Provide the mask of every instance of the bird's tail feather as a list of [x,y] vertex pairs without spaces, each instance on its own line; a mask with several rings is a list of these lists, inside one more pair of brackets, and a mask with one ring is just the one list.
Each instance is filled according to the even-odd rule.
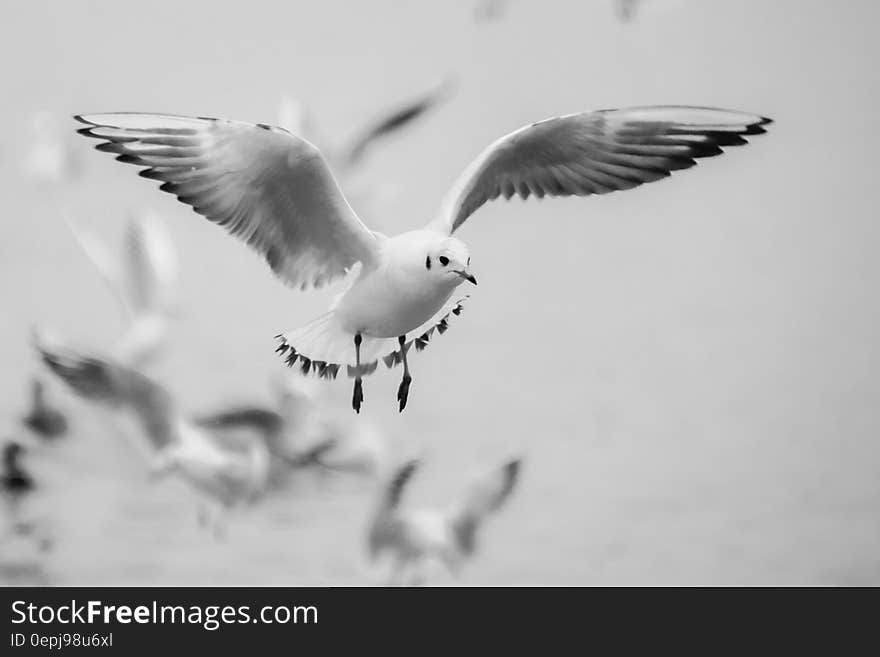
[[[276,351],[284,357],[289,367],[299,367],[303,374],[315,373],[322,378],[336,378],[341,368],[349,377],[370,375],[375,371],[380,358],[389,369],[397,365],[402,361],[398,339],[363,336],[360,348],[360,370],[356,368],[354,336],[342,328],[332,309],[303,327],[275,336],[280,342]],[[452,317],[460,314],[466,297],[447,304],[427,322],[416,330],[409,333],[405,348],[415,347],[416,351],[424,349],[433,336],[445,332]]]
[[[356,365],[354,336],[343,329],[337,320],[333,310],[322,315],[303,327],[276,336],[280,343],[275,351],[282,355],[289,367],[297,367],[305,374],[314,373],[322,378],[336,378],[340,370],[346,371]],[[364,336],[360,347],[361,359],[361,375],[367,375],[375,371],[380,353],[392,350],[391,340],[374,338]]]

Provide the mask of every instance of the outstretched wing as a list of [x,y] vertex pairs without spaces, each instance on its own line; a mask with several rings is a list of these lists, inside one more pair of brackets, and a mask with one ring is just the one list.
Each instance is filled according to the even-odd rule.
[[292,287],[318,287],[342,275],[358,261],[369,267],[375,263],[378,249],[376,236],[364,225],[350,207],[319,150],[310,143],[278,128],[211,118],[196,118],[157,114],[113,113],[75,116],[89,127],[78,130],[82,134],[102,141],[96,149],[117,154],[116,160],[145,167],[140,176],[163,181],[159,189],[170,193],[262,254],[276,275]]
[[433,228],[452,233],[482,205],[503,195],[506,200],[517,194],[524,199],[530,196],[584,196],[628,189],[669,176],[672,171],[694,166],[697,158],[722,154],[722,147],[747,144],[744,136],[764,133],[771,119],[753,114],[720,109],[680,106],[656,106],[596,111],[551,118],[522,128],[496,141],[467,167],[445,198],[438,217],[430,224]]

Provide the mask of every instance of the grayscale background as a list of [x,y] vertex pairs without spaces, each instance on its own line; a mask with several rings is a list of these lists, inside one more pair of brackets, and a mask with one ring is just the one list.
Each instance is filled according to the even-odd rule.
[[[84,171],[76,181],[53,186],[28,180],[19,167],[33,113],[48,110],[73,134],[72,113],[129,110],[215,116],[273,123],[285,92],[311,105],[324,130],[344,136],[376,112],[451,73],[459,79],[454,97],[370,157],[361,180],[396,191],[357,209],[369,226],[391,234],[426,222],[461,169],[489,142],[525,124],[561,113],[640,104],[696,104],[753,111],[776,119],[768,134],[661,183],[602,197],[489,204],[462,228],[480,285],[450,331],[413,361],[414,385],[406,412],[396,413],[397,374],[382,372],[366,381],[364,412],[402,453],[422,453],[426,464],[410,492],[414,501],[439,504],[455,497],[473,468],[512,451],[526,455],[521,485],[507,507],[484,528],[482,551],[456,581],[468,585],[745,584],[880,584],[880,403],[878,331],[879,226],[876,202],[879,3],[863,1],[660,0],[623,23],[609,1],[512,0],[496,21],[475,21],[473,1],[90,2],[11,3],[0,25],[0,200],[0,438],[17,435],[31,375],[43,372],[28,341],[32,326],[48,326],[100,347],[120,330],[115,304],[61,220],[65,208],[112,243],[119,238],[128,211],[148,208],[162,216],[179,252],[184,310],[156,373],[189,410],[206,410],[227,402],[268,400],[268,378],[281,367],[271,336],[306,322],[323,310],[334,291],[292,295],[249,250],[80,138],[72,137]],[[35,510],[53,530],[53,548],[45,554],[14,553],[0,541],[0,581],[5,583],[367,585],[377,581],[364,559],[363,534],[377,483],[363,480],[307,478],[230,521],[228,540],[216,542],[195,527],[192,493],[176,479],[151,484],[142,460],[100,415],[44,373],[54,399],[72,418],[71,434],[27,460],[40,484]],[[349,381],[326,385],[341,414],[348,413]]]

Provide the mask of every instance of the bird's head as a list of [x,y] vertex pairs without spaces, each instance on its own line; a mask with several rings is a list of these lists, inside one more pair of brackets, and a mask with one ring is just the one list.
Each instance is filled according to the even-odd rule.
[[448,236],[443,236],[426,244],[425,252],[422,265],[431,279],[450,285],[456,286],[466,281],[476,285],[477,281],[469,269],[470,257],[467,247],[463,242],[454,237]]

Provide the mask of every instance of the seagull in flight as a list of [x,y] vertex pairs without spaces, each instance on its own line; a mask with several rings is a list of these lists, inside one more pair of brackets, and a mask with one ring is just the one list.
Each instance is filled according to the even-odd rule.
[[404,366],[397,396],[400,412],[405,408],[412,378],[407,357],[413,347],[420,352],[435,334],[444,334],[453,316],[460,315],[466,295],[456,293],[462,283],[476,284],[468,248],[454,233],[486,202],[502,197],[586,196],[631,189],[696,165],[696,159],[721,154],[723,147],[746,145],[746,137],[763,133],[771,119],[746,112],[692,106],[648,106],[577,113],[551,118],[521,128],[493,142],[465,169],[441,203],[439,212],[423,227],[390,237],[368,228],[349,205],[318,147],[278,127],[214,118],[134,113],[83,114],[74,117],[87,126],[78,133],[101,141],[95,148],[116,155],[117,160],[142,167],[141,177],[161,181],[160,187],[261,254],[277,277],[293,288],[319,287],[346,276],[347,289],[335,298],[329,310],[304,327],[279,334],[277,351],[303,372],[334,379],[341,368],[354,380],[352,406],[359,413],[363,399],[363,377],[374,372],[380,359],[389,367]]
[[409,461],[398,468],[382,492],[378,505],[368,529],[367,548],[369,557],[376,561],[385,551],[392,554],[392,572],[390,581],[394,583],[422,583],[429,560],[436,559],[445,565],[451,573],[457,574],[463,562],[476,552],[478,530],[485,519],[502,507],[514,490],[520,475],[522,460],[512,459],[474,481],[461,500],[448,508],[410,509],[402,505],[403,492],[419,466],[418,460]]

